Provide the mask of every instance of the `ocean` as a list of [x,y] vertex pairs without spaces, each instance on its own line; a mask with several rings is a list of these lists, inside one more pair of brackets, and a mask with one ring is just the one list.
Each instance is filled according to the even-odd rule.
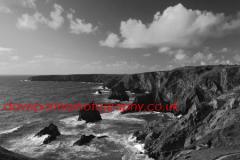
[[[41,160],[77,160],[75,159],[88,160],[151,160],[145,155],[139,153],[143,151],[143,145],[134,142],[131,136],[134,130],[142,130],[144,125],[152,120],[166,117],[159,113],[152,112],[132,113],[123,115],[118,111],[113,110],[108,113],[101,112],[102,121],[87,124],[83,121],[78,121],[78,111],[71,112],[54,110],[48,111],[40,111],[35,113],[27,110],[13,111],[1,111],[5,104],[13,103],[14,104],[52,104],[56,102],[59,104],[77,104],[78,102],[82,104],[88,104],[93,101],[98,104],[115,103],[116,101],[107,99],[110,90],[104,90],[103,94],[95,93],[102,88],[102,84],[75,82],[40,82],[24,81],[30,76],[0,76],[0,145],[8,150]],[[46,145],[41,144],[46,137],[44,136],[39,138],[33,136],[51,123],[57,125],[61,135],[54,141]],[[98,139],[94,139],[88,144],[81,146],[73,146],[73,143],[80,139],[82,134],[100,136],[106,135],[108,138]],[[136,95],[129,93],[130,101],[126,103],[131,103]]]

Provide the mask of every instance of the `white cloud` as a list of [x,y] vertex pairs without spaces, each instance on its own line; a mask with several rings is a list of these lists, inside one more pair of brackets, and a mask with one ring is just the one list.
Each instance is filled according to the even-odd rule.
[[17,49],[11,48],[6,48],[0,47],[0,53],[3,52],[8,52],[15,51]]
[[38,0],[20,0],[20,1],[23,6],[36,9],[36,1]]
[[159,71],[163,69],[164,68],[160,65],[155,65],[151,67],[150,70],[153,71]]
[[118,43],[120,39],[119,38],[116,34],[112,33],[111,34],[110,33],[105,41],[101,41],[99,42],[101,46],[107,46],[111,48],[114,48]]
[[60,5],[56,4],[54,4],[54,9],[56,9],[52,12],[51,12],[50,16],[52,19],[53,20],[48,20],[47,23],[48,26],[54,29],[59,29],[57,28],[61,27],[64,22],[64,18],[61,16],[63,15],[61,15],[64,10]]
[[96,61],[98,62],[93,62],[90,64],[96,65],[101,63],[101,61]]
[[18,56],[10,56],[10,60],[19,60],[21,58]]
[[222,48],[219,52],[225,53],[229,51],[231,50],[228,48]]
[[27,14],[23,14],[22,17],[18,18],[17,24],[16,25],[18,29],[36,30],[38,27],[38,23],[45,23],[46,21],[46,20],[42,15],[42,14],[37,12],[32,16],[31,16]]
[[202,65],[206,65],[206,63],[201,61],[200,65],[201,64]]
[[151,54],[145,54],[142,56],[147,57],[151,56]]
[[17,25],[16,23],[17,28],[22,29],[32,30],[36,30],[38,28],[38,24],[41,23],[47,24],[50,27],[54,29],[57,29],[63,25],[64,19],[61,15],[63,11],[63,9],[60,5],[54,4],[54,11],[52,11],[50,15],[51,19],[52,20],[50,20],[46,18],[40,13],[36,12],[33,16],[31,16],[27,14],[23,14],[22,17],[18,18]]
[[45,57],[42,55],[37,55],[33,57],[36,58],[41,59]]
[[[74,18],[72,14],[70,12],[67,16],[70,22],[70,25],[71,33],[79,34],[82,33],[87,33],[85,34],[94,33],[97,29],[99,27],[95,27],[95,29],[91,23],[87,23],[83,20],[77,18],[75,21]],[[75,11],[70,11],[73,12]]]
[[238,54],[237,54],[233,57],[235,61],[240,62],[240,55]]
[[212,53],[208,54],[206,54],[199,52],[191,56],[189,56],[190,52],[187,51],[182,49],[180,49],[176,51],[175,57],[173,61],[182,65],[194,63],[200,62],[201,66],[204,62],[204,66],[206,63],[207,62],[211,61],[214,57]]
[[[110,34],[106,40],[107,41],[101,41],[100,44],[113,44],[109,46],[111,47],[138,48],[145,48],[156,47],[160,48],[164,47],[177,48],[189,48],[196,47],[202,44],[206,39],[211,38],[217,38],[222,37],[234,32],[240,28],[240,12],[234,20],[232,17],[226,17],[223,13],[215,14],[211,12],[195,10],[187,9],[181,4],[172,7],[168,7],[163,13],[162,15],[158,11],[154,16],[153,22],[147,25],[143,24],[140,20],[130,19],[126,21],[121,21],[120,29],[121,39],[115,34]],[[114,42],[109,42],[110,40],[114,40]]]
[[106,64],[107,69],[114,69],[119,70],[124,69],[128,69],[132,70],[140,68],[144,68],[147,66],[143,65],[138,64],[140,63],[135,62],[131,62],[129,63],[125,61],[118,61],[112,64]]
[[227,61],[222,61],[221,64],[226,65],[233,65],[234,63],[229,60],[225,60]]
[[12,13],[12,10],[9,8],[5,6],[0,5],[0,12],[7,13]]
[[163,48],[159,48],[158,52],[159,50],[159,53],[167,53],[172,49],[168,47],[161,47]]

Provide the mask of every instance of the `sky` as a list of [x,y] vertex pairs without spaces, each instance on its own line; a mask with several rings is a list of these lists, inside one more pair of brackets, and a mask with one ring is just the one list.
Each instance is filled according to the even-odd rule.
[[240,63],[240,0],[0,0],[0,74],[5,75],[45,75],[68,74],[89,74],[96,73],[127,74],[169,70],[184,66],[212,65],[227,64],[231,65]]

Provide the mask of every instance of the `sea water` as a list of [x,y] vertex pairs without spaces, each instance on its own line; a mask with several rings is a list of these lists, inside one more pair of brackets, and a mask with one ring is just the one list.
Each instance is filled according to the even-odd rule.
[[[93,101],[98,104],[113,103],[116,101],[107,99],[110,90],[104,90],[101,94],[97,94],[97,90],[102,89],[102,84],[74,82],[40,82],[24,81],[30,76],[0,76],[0,146],[12,151],[34,158],[41,160],[77,160],[75,159],[88,160],[94,159],[101,160],[145,160],[150,159],[146,155],[138,153],[144,153],[144,145],[136,143],[132,137],[133,131],[143,129],[144,124],[155,119],[164,118],[158,113],[148,112],[125,114],[123,115],[118,111],[113,110],[108,113],[101,112],[102,121],[87,124],[83,121],[78,121],[78,111],[69,112],[64,110],[62,111],[40,111],[35,113],[27,110],[13,111],[1,111],[5,104],[13,103],[14,104],[52,104],[56,102],[59,104],[75,104],[78,102],[82,104],[88,104]],[[46,136],[38,137],[33,136],[49,124],[54,123],[62,134],[56,140],[44,146],[42,143]],[[81,146],[73,146],[73,143],[80,139],[82,134],[100,136],[108,136],[105,138],[99,139],[95,138],[88,144]],[[130,97],[130,103],[136,95],[132,95],[128,93]]]

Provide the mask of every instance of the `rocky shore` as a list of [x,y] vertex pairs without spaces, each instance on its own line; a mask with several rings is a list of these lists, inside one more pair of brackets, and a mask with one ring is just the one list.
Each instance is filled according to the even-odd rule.
[[167,123],[162,122],[159,118],[145,126],[143,130],[134,133],[134,135],[139,143],[144,143],[146,153],[152,158],[160,160],[194,159],[214,159],[228,154],[237,153],[236,148],[240,148],[240,130],[239,126],[240,120],[240,111],[239,107],[240,97],[240,66],[234,65],[219,65],[215,66],[191,66],[175,69],[171,71],[156,72],[128,75],[83,75],[75,77],[71,75],[59,78],[59,76],[41,76],[28,78],[29,80],[38,81],[44,80],[61,81],[71,80],[74,81],[95,82],[104,83],[103,87],[109,87],[111,90],[109,97],[113,99],[127,100],[127,95],[126,91],[135,91],[139,93],[150,92],[149,94],[144,94],[135,97],[134,104],[144,104],[144,108],[149,104],[156,104],[169,105],[174,103],[178,104],[177,110],[172,111],[173,114],[182,118],[177,118]]

